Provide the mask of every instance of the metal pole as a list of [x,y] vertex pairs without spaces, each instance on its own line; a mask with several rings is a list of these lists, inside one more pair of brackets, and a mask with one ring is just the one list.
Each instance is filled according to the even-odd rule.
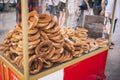
[[29,66],[28,61],[28,20],[27,22],[28,18],[28,0],[21,0],[22,14],[22,26],[23,40],[23,59],[24,65],[23,63],[24,67],[23,65],[24,71],[24,80],[29,80],[29,69],[28,64]]
[[66,4],[65,13],[65,18],[64,25],[67,26],[67,20],[69,15],[67,14],[69,14],[68,9],[68,0],[66,0]]
[[112,34],[113,30],[112,32],[114,24],[115,14],[116,8],[117,0],[114,0],[114,4],[112,16],[112,22],[110,27],[110,31],[109,40],[109,46],[111,45],[110,41],[111,43]]

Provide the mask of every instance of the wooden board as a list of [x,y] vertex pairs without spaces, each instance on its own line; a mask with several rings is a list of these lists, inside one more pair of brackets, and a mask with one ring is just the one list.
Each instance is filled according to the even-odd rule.
[[97,38],[102,37],[103,27],[102,29],[104,22],[104,16],[100,16],[90,15],[86,15],[85,18],[84,27],[89,30],[88,32],[88,36],[93,38]]

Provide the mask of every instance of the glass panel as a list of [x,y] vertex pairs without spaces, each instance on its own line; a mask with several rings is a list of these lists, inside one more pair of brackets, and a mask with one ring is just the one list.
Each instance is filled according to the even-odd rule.
[[[36,74],[40,72],[53,67],[53,66],[60,65],[60,63],[63,63],[72,60],[85,54],[97,50],[102,47],[106,47],[109,41],[103,38],[102,39],[103,33],[104,16],[93,15],[92,9],[91,7],[90,11],[86,10],[82,10],[81,5],[84,3],[79,1],[81,0],[28,0],[28,19],[26,19],[28,22],[28,43],[29,65],[30,71],[29,69],[30,74]],[[0,45],[0,49],[3,53],[3,54],[10,62],[14,64],[21,69],[23,69],[23,41],[22,37],[23,39],[21,20],[21,4],[20,0],[18,0],[16,5],[16,1],[9,4],[5,2],[4,5],[10,8],[6,8],[2,10],[4,11],[0,11],[0,38],[1,42]],[[13,6],[12,7],[12,3],[17,6]],[[91,12],[92,14],[89,13]]]

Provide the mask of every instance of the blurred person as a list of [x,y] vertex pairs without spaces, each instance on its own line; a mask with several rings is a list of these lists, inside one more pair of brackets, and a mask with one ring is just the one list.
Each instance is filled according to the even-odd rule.
[[87,6],[84,0],[79,0],[79,6],[81,14],[82,16],[85,9],[86,10],[87,10]]
[[54,5],[54,0],[49,0],[48,2],[49,12],[52,17],[54,14],[54,9],[53,11]]
[[[48,6],[49,5],[49,11],[51,16],[55,17],[54,16],[57,16],[57,19],[58,19],[58,14],[60,14],[58,13],[58,4],[59,4],[59,0],[49,0]],[[58,21],[58,20],[57,21]]]
[[[109,19],[112,20],[112,16],[114,5],[114,0],[108,0],[107,7],[106,5],[105,18],[106,16],[109,21]],[[120,0],[117,0],[116,8],[115,13],[114,23],[113,30],[113,34],[115,32],[115,28],[118,20],[120,20],[120,9],[119,11],[120,7]],[[111,44],[110,49],[112,49],[114,45],[114,43],[112,41]]]
[[[114,4],[114,0],[108,0],[108,5],[106,7],[105,16],[108,18],[106,19],[111,19],[112,17],[113,8]],[[120,0],[117,0],[116,10],[115,15],[115,19],[114,23],[113,32],[114,34],[116,25],[118,19],[120,19],[120,10],[119,12],[120,4]]]
[[[28,12],[30,12],[34,10],[38,11],[40,13],[45,13],[45,1],[43,0],[28,0]],[[21,22],[21,16],[22,18],[21,11],[21,0],[17,0],[16,11],[16,21],[19,25]]]
[[42,13],[42,14],[46,13],[46,4],[45,0],[37,0],[39,1],[39,5],[37,5],[41,8],[37,8],[41,11],[38,13]]
[[85,3],[88,10],[91,10],[89,9],[93,8],[94,0],[84,0],[84,4]]
[[67,23],[67,27],[74,28],[75,29],[77,25],[78,14],[77,10],[78,12],[78,1],[76,0],[68,0],[68,16]]
[[62,23],[64,23],[63,20],[62,20],[65,13],[66,7],[66,0],[59,0],[58,8],[59,12],[58,23],[61,27]]
[[[105,0],[92,0],[93,4],[92,3],[93,11],[94,15],[102,15],[102,17],[105,13]],[[89,5],[89,0],[84,0],[87,6],[88,10],[91,8],[90,3]],[[91,2],[91,1],[90,0],[90,2]]]
[[79,20],[81,24],[78,26],[84,27],[84,22],[86,15],[93,15],[93,8],[92,10],[93,6],[93,0],[79,0],[81,1],[81,5],[79,6],[80,8],[80,15],[81,21],[79,18]]

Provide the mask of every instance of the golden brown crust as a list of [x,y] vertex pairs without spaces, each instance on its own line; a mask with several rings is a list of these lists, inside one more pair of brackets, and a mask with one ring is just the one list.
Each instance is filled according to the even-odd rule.
[[7,39],[11,38],[13,34],[15,31],[15,29],[10,30],[7,34],[6,33],[5,39]]
[[21,26],[17,24],[15,28],[16,31],[22,33],[22,27]]
[[51,23],[50,21],[49,25],[45,26],[44,29],[48,29],[47,30],[52,28],[56,23],[54,19],[52,17]]
[[32,12],[28,13],[28,21],[29,25],[28,23],[29,27],[28,25],[29,29],[35,28],[38,22],[39,18],[39,13],[38,15],[37,11],[33,10],[35,11],[30,11]]
[[66,33],[69,38],[70,38],[75,35],[75,30],[72,28],[67,28],[67,33]]
[[57,58],[58,60],[61,56],[61,54],[54,54],[50,59],[51,62],[57,62]]
[[[21,51],[19,52],[23,51],[23,46],[22,45],[18,45],[16,48],[16,51]],[[35,47],[39,44],[36,44],[28,46],[28,50],[32,50],[36,48]],[[16,45],[15,44],[15,46],[16,46]]]
[[40,14],[39,17],[39,22],[42,23],[49,23],[51,21],[52,17],[46,14]]
[[56,61],[59,63],[63,63],[63,62],[71,60],[73,58],[69,51],[65,50],[61,57]]
[[78,57],[82,56],[83,50],[79,51],[75,51],[75,54],[72,56],[77,57]]
[[10,38],[10,41],[13,42],[18,42],[19,40],[15,38],[11,37],[13,38]]
[[73,57],[69,51],[65,50],[64,55],[65,53],[65,60],[63,61],[68,61],[72,59]]
[[96,40],[100,48],[101,47],[107,47],[108,43],[108,40],[104,38],[97,38]]
[[75,56],[73,57],[78,57],[82,56],[83,50],[81,47],[75,47],[75,53],[71,55]]
[[37,26],[39,28],[43,28],[49,25],[49,23],[38,23]]
[[56,48],[55,53],[56,54],[62,54],[64,50],[64,48],[62,47],[60,48]]
[[14,62],[18,67],[20,63],[23,58],[23,56],[18,56],[14,59]]
[[48,38],[57,37],[55,36],[61,35],[60,31],[59,31],[55,33],[47,33]]
[[109,41],[107,39],[103,38],[97,38],[96,41],[99,42],[103,42],[103,41],[107,43]]
[[61,43],[65,40],[64,39],[62,35],[57,35],[59,36],[51,37],[50,40],[52,40],[52,41],[57,43]]
[[[49,40],[47,40],[42,42],[36,47],[35,51],[36,55],[38,55],[42,57],[43,57],[49,53],[50,53],[51,49],[52,51],[53,46],[51,41]],[[41,49],[44,49],[45,47],[45,51]]]
[[87,44],[82,44],[81,47],[85,53],[88,53],[89,51],[89,45]]
[[64,53],[62,54],[61,55],[56,61],[56,62],[61,63],[63,62],[65,57]]
[[[28,48],[31,48],[33,46],[34,47],[36,45],[40,43],[40,39],[38,39],[34,41],[28,43]],[[23,45],[22,41],[19,41],[18,43],[18,47],[21,48],[23,48]]]
[[62,48],[64,44],[64,42],[59,43],[53,42],[52,43],[55,48]]
[[88,30],[84,28],[77,28],[77,30],[75,31],[82,32],[88,32]]
[[70,40],[66,39],[65,40],[64,48],[70,51],[74,51],[75,49],[74,45]]
[[49,68],[53,66],[53,63],[50,61],[46,61],[48,60],[43,59],[43,67],[45,68]]
[[42,71],[43,65],[43,64],[41,60],[36,57],[38,56],[34,55],[30,57],[28,63],[29,61],[29,65],[30,69],[29,67],[30,71],[29,69],[30,74],[35,74],[39,72],[41,69]]
[[8,51],[3,55],[12,63],[17,63],[15,61],[18,57],[18,55],[17,54],[10,51]]
[[17,40],[15,41],[22,40],[22,33],[18,32],[14,32],[14,35],[13,33],[12,38],[13,38]]
[[83,37],[81,38],[85,38],[89,35],[86,34],[76,33],[76,36],[80,38]]
[[47,33],[57,33],[55,32],[60,31],[60,28],[57,23],[55,25],[49,29],[45,29],[43,30]]
[[37,33],[33,35],[29,35],[28,37],[28,41],[31,42],[32,42],[39,39],[40,37],[40,35],[38,31]]
[[40,39],[38,39],[34,41],[28,43],[28,47],[29,46],[35,45],[40,43]]
[[44,31],[40,31],[40,33],[41,37],[40,37],[42,41],[47,40],[49,39],[47,35]]
[[90,48],[89,51],[92,51],[98,48],[99,46],[96,40],[92,38],[88,38],[88,43]]
[[[23,55],[23,51],[21,48],[22,51],[20,51],[16,48],[18,47],[10,47],[10,51],[17,54],[18,55]],[[28,54],[33,54],[35,51],[33,49],[29,49],[31,50],[28,50]]]
[[38,30],[37,28],[33,28],[35,29],[30,29],[28,32],[28,34],[32,35],[30,34],[35,34],[39,31]]
[[2,42],[0,42],[0,51],[3,51],[5,47],[5,44]]
[[55,50],[54,46],[52,50],[51,48],[51,51],[43,58],[46,60],[50,60],[50,58],[54,55],[55,51]]

